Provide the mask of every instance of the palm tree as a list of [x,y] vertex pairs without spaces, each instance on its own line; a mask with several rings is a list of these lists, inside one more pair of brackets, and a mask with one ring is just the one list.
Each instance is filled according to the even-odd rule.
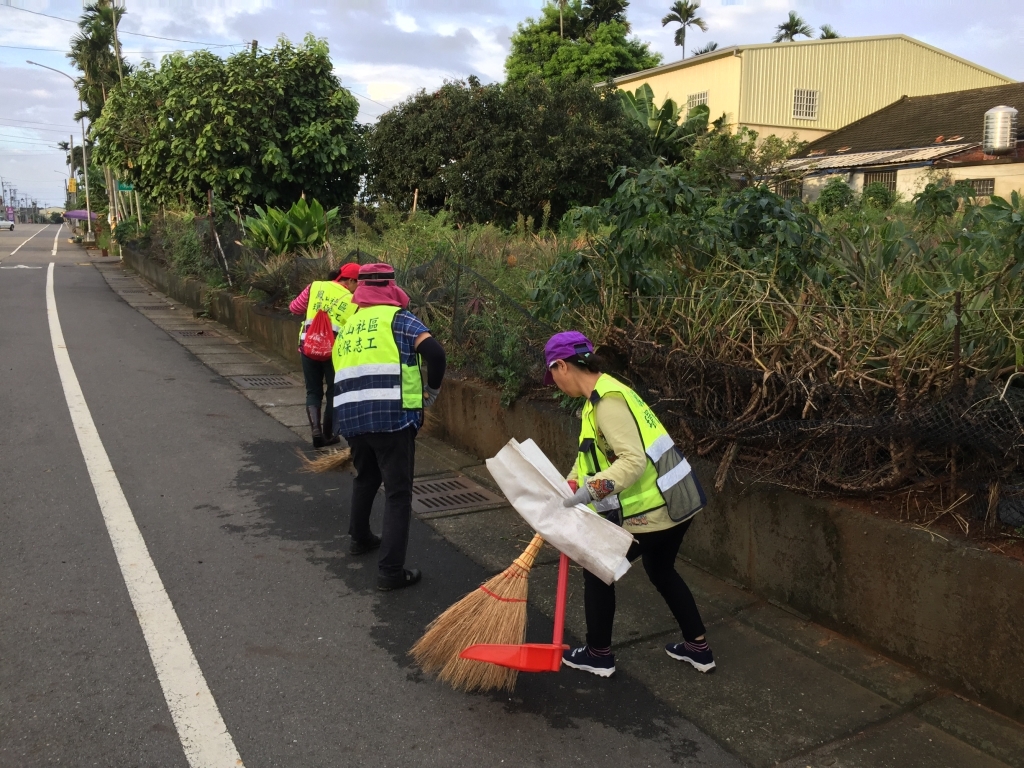
[[835,28],[828,24],[821,25],[819,39],[825,40],[826,39],[838,39],[842,37]]
[[715,51],[718,47],[717,42],[709,42],[703,47],[692,50],[691,53],[692,56],[698,56]]
[[67,57],[82,74],[78,81],[79,92],[86,107],[86,112],[91,121],[98,118],[110,90],[119,80],[117,55],[114,50],[113,24],[123,16],[124,10],[113,6],[109,0],[100,0],[86,6],[78,24],[80,32],[72,38]]
[[671,23],[677,23],[681,26],[675,31],[674,43],[680,47],[682,52],[682,58],[685,59],[685,43],[686,29],[691,26],[696,27],[705,32],[709,29],[704,20],[697,16],[697,11],[699,7],[699,0],[677,0],[671,7],[670,13],[663,17],[662,22],[663,27]]
[[564,39],[564,23],[563,16],[565,8],[567,4],[568,0],[557,0],[559,15],[560,39]]
[[774,43],[785,42],[792,42],[798,34],[809,38],[813,36],[814,29],[807,24],[796,12],[790,10],[788,20],[777,27],[777,33],[773,40]]

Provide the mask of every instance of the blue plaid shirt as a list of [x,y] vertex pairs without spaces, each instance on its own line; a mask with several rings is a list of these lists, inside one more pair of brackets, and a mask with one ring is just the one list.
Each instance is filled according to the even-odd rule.
[[[395,401],[368,400],[358,403],[356,408],[352,404],[334,409],[335,433],[342,435],[346,438],[367,433],[395,432],[411,427],[418,429],[422,426],[422,410],[408,410],[403,408],[401,402]],[[395,316],[392,326],[402,365],[418,364],[415,350],[415,340],[421,334],[430,331],[416,316],[407,310],[400,310]],[[367,377],[367,386],[393,386],[392,377]]]

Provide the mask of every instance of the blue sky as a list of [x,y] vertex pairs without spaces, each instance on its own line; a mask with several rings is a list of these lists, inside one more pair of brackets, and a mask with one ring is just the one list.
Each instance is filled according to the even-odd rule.
[[[219,52],[239,50],[244,40],[270,44],[281,34],[298,41],[308,32],[328,39],[339,78],[361,99],[361,120],[368,122],[412,92],[474,73],[485,81],[500,80],[509,37],[518,22],[540,11],[540,0],[303,0],[127,0],[128,12],[122,24],[122,46],[129,60],[158,59],[162,53],[203,46],[135,36],[131,32],[217,44]],[[687,36],[688,51],[714,40],[721,46],[767,42],[790,9],[799,12],[813,27],[831,23],[844,37],[904,33],[1018,80],[1024,79],[1024,57],[1020,53],[1024,32],[1024,3],[1012,0],[974,0],[965,14],[963,2],[938,0],[703,0],[701,14],[711,27],[706,34],[692,29]],[[36,14],[75,19],[81,12],[82,0],[0,0],[0,177],[43,202],[59,204],[63,196],[64,156],[53,145],[79,129],[70,119],[78,104],[68,80],[25,63],[26,58],[70,72],[63,54],[75,25]],[[659,25],[670,0],[633,0],[628,11],[635,33],[672,61],[680,54],[672,44],[673,30]]]

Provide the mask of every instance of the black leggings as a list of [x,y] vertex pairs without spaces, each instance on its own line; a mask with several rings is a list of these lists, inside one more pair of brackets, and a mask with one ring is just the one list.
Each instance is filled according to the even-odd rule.
[[[685,640],[692,641],[705,634],[705,628],[691,592],[675,568],[675,562],[684,536],[692,520],[688,520],[669,529],[656,532],[638,534],[626,557],[632,562],[640,556],[647,575],[664,599],[678,623]],[[611,646],[616,603],[614,585],[608,585],[585,570],[584,575],[584,598],[587,627],[587,643],[591,648],[604,649]]]

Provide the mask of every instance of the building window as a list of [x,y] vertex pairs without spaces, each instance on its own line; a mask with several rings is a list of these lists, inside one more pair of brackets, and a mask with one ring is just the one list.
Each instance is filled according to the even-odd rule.
[[699,93],[690,94],[687,99],[687,113],[696,107],[702,105],[707,105],[708,101],[708,91],[704,91]]
[[897,171],[886,171],[866,172],[864,175],[864,186],[866,187],[873,183],[880,183],[884,185],[890,193],[895,194],[897,185]]
[[797,119],[814,120],[818,120],[818,112],[819,92],[815,90],[801,89],[794,89],[793,117]]
[[994,195],[994,178],[987,179],[971,179],[967,180],[974,190],[976,195],[980,197],[985,196],[989,197]]
[[785,199],[802,198],[802,191],[803,183],[801,179],[790,179],[780,182],[776,186],[776,193],[781,197]]

